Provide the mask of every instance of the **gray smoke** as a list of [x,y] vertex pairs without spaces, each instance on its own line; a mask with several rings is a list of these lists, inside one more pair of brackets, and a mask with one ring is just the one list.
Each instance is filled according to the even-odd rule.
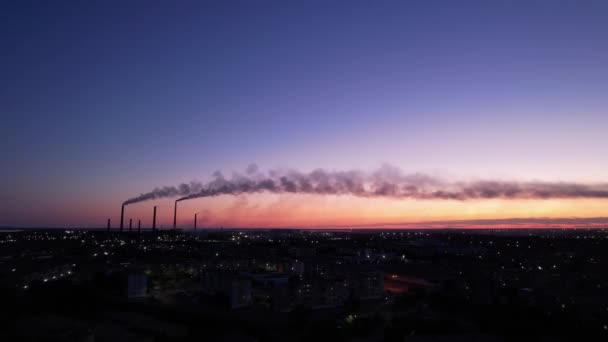
[[189,183],[183,183],[177,186],[166,186],[158,188],[146,193],[141,194],[138,196],[126,200],[123,204],[126,205],[145,201],[163,198],[169,198],[179,196],[185,196],[200,192],[203,188],[203,183],[193,181]]
[[464,182],[452,182],[419,173],[405,174],[397,168],[385,165],[371,174],[356,170],[346,171],[331,171],[317,169],[307,173],[293,170],[272,170],[266,173],[260,172],[257,166],[253,165],[247,168],[245,174],[234,174],[228,180],[219,170],[212,174],[212,180],[205,184],[194,182],[176,187],[162,187],[128,200],[124,204],[134,203],[154,199],[180,196],[179,201],[196,198],[223,195],[235,195],[260,192],[329,195],[350,195],[360,197],[385,197],[392,198],[465,200],[476,199],[539,199],[562,198],[608,198],[608,184],[585,184],[561,182],[521,182],[488,180]]

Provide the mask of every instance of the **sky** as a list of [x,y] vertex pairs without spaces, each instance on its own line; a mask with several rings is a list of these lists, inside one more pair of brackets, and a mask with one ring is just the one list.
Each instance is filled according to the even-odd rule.
[[[330,170],[373,170],[388,163],[408,173],[423,173],[450,179],[482,179],[518,181],[605,183],[608,169],[608,40],[607,1],[59,1],[4,1],[0,5],[0,226],[31,227],[104,227],[108,217],[116,227],[122,201],[157,187],[195,180],[208,181],[216,169],[228,175],[255,163],[262,169],[291,168],[306,172],[319,168]],[[194,212],[199,212],[201,225],[212,227],[461,226],[567,226],[608,225],[608,199],[423,200],[263,193],[198,199],[180,203],[179,227],[190,227]],[[149,226],[153,204],[159,205],[160,225],[171,226],[173,198],[128,205],[126,216]]]

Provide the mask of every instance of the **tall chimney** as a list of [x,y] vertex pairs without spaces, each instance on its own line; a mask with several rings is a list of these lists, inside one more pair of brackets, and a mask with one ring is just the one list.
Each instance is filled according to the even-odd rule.
[[138,233],[141,233],[141,220],[138,220]]
[[110,232],[110,226],[111,220],[112,219],[108,218],[107,223],[107,232]]
[[125,204],[123,204],[121,210],[120,227],[120,232],[124,231],[123,230],[124,216],[124,214]]
[[194,230],[198,229],[197,228],[197,217],[198,213],[195,213],[194,218]]
[[152,230],[156,230],[156,218],[157,206],[154,206],[153,215],[153,217]]
[[129,224],[129,232],[133,231],[132,230],[132,220],[130,217]]
[[176,199],[174,207],[174,216],[173,229],[176,229],[176,221],[177,205],[178,201]]

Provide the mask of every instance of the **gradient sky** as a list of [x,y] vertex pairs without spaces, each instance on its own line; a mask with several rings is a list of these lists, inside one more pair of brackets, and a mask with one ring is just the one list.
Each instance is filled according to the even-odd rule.
[[[4,1],[0,5],[0,226],[103,226],[109,216],[117,223],[121,201],[155,187],[196,179],[205,181],[214,170],[242,170],[253,161],[262,168],[291,167],[306,171],[316,168],[371,170],[387,162],[409,172],[426,172],[443,176],[517,180],[605,182],[608,169],[608,1],[97,1],[23,1]],[[202,211],[207,226],[274,226],[407,225],[424,221],[494,220],[503,225],[513,218],[599,218],[608,216],[608,200],[495,201],[404,201],[305,196],[253,195],[200,200],[184,203],[180,225],[188,226],[193,212]],[[149,225],[152,202],[130,206],[126,215]],[[161,210],[162,222],[170,224],[171,207]]]

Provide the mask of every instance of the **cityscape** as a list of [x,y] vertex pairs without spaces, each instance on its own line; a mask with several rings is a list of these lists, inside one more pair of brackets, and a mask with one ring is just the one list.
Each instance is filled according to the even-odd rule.
[[0,342],[279,342],[608,341],[608,1],[602,0],[24,0],[0,2]]
[[467,340],[484,341],[514,340],[525,336],[540,340],[572,340],[584,332],[589,335],[608,336],[608,302],[605,295],[608,279],[606,272],[608,233],[607,229],[486,230],[295,230],[291,229],[253,230],[206,229],[202,230],[144,230],[120,233],[115,230],[41,230],[4,232],[1,237],[3,306],[13,308],[2,317],[3,332],[30,341],[180,341],[202,339],[213,341],[268,341],[326,339],[341,341],[403,341]]

